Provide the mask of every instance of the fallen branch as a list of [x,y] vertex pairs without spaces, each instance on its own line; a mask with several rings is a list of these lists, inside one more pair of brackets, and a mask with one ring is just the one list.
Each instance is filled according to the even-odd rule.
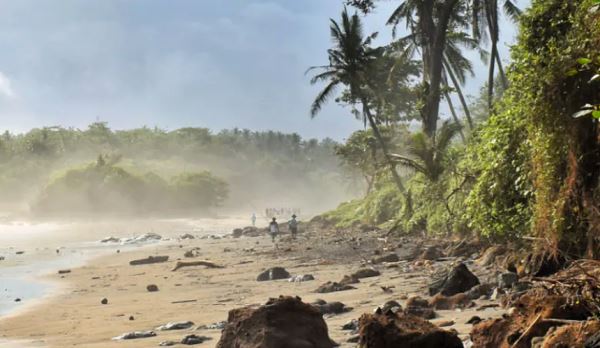
[[200,266],[204,266],[208,268],[224,268],[223,266],[217,265],[211,262],[207,261],[188,261],[190,262],[182,261],[178,261],[174,269],[171,271],[175,271],[181,268],[185,267]]
[[519,342],[525,337],[528,335],[528,334],[537,323],[539,322],[542,315],[542,313],[540,313],[536,318],[527,328],[522,334],[511,346],[511,348],[513,348],[517,347]]

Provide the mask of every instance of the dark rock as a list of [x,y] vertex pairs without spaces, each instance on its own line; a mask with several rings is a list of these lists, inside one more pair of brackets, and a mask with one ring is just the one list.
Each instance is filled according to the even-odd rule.
[[148,284],[146,288],[148,292],[158,292],[159,290],[158,286],[154,284],[150,284],[149,286]]
[[483,320],[478,316],[472,316],[466,323],[466,324],[470,324],[475,325],[481,322]]
[[332,292],[349,290],[356,289],[356,288],[350,285],[337,283],[338,282],[333,282],[329,281],[329,282],[323,284],[316,289],[315,292],[320,293],[328,293]]
[[514,283],[512,287],[512,290],[515,292],[523,292],[528,290],[534,285],[530,282],[524,281],[523,282],[519,281],[515,283]]
[[187,239],[192,240],[190,239],[195,239],[195,237],[191,234],[188,233],[181,235],[179,238],[183,240]]
[[267,348],[333,348],[335,343],[329,338],[327,326],[320,311],[312,305],[303,303],[299,297],[281,297],[277,299],[270,299],[265,305],[258,307],[253,306],[235,309],[229,312],[227,324],[216,347],[221,348],[252,348],[256,347]]
[[405,314],[414,316],[429,320],[432,319],[436,318],[436,314],[434,310],[432,308],[407,306],[403,311]]
[[352,336],[346,340],[346,342],[351,343],[358,343],[360,340],[360,335],[354,335]]
[[456,334],[439,328],[424,319],[409,315],[388,312],[381,314],[377,313],[373,314],[364,314],[359,320],[360,329],[359,332],[360,337],[359,344],[361,347],[380,348],[462,348],[463,344]]
[[258,281],[267,281],[283,279],[287,279],[291,277],[291,276],[284,268],[280,267],[275,267],[268,269],[258,275],[257,280]]
[[392,300],[385,302],[381,308],[384,314],[385,313],[389,311],[395,312],[400,311],[402,310],[402,306],[396,301]]
[[512,287],[518,280],[518,275],[515,273],[511,272],[508,272],[498,275],[498,288],[503,289],[508,289]]
[[318,300],[312,304],[318,308],[323,315],[328,314],[339,314],[348,312],[352,310],[352,308],[347,306],[341,302],[336,301],[332,302],[327,302],[323,300]]
[[393,253],[391,253],[380,257],[374,258],[372,261],[373,264],[378,264],[386,262],[397,262],[400,260],[397,254]]
[[14,302],[21,302],[21,299],[19,298],[15,298]]
[[134,321],[135,320],[134,316],[129,316],[129,318],[127,318],[131,321]]
[[490,297],[493,291],[494,287],[492,284],[486,283],[485,284],[481,284],[476,286],[472,288],[467,292],[466,293],[467,295],[470,299],[474,300],[482,298],[486,298],[486,299]]
[[347,285],[351,284],[355,284],[360,283],[360,280],[357,278],[353,276],[351,276],[345,275],[340,282],[340,284]]
[[66,274],[71,273],[71,270],[69,269],[63,269],[65,270],[60,270],[59,269],[58,274]]
[[101,298],[101,304],[105,305],[108,304],[108,300],[107,298],[103,298],[102,300]]
[[373,277],[375,277],[381,275],[381,274],[378,270],[367,268],[363,268],[365,269],[361,269],[354,273],[349,277],[352,277],[358,279]]
[[352,320],[343,325],[341,329],[347,331],[351,331],[356,332],[358,329],[358,320],[356,319],[352,319]]
[[419,259],[423,260],[427,260],[434,261],[444,256],[443,252],[436,246],[431,246],[427,248],[426,248],[419,257]]
[[200,344],[212,338],[204,336],[200,336],[193,334],[191,334],[186,336],[182,339],[181,344],[187,345],[191,345]]
[[478,278],[470,272],[466,265],[462,263],[455,267],[446,275],[432,282],[429,287],[429,292],[430,296],[440,293],[446,296],[451,296],[459,293],[468,291],[475,286],[480,284]]

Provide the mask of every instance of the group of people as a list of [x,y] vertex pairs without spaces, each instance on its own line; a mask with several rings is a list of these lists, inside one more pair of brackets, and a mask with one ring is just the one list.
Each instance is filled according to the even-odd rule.
[[[287,223],[290,232],[293,239],[296,239],[298,231],[298,226],[299,222],[298,222],[296,213],[292,213],[291,218]],[[280,232],[279,225],[276,217],[272,217],[272,218],[269,224],[269,233],[274,243],[276,237]],[[253,213],[251,217],[252,226],[256,226],[256,222],[257,218],[256,213]],[[269,209],[266,210],[269,212]]]

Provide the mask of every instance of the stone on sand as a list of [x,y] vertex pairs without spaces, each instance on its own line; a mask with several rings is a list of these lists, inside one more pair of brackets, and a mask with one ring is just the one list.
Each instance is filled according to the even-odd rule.
[[268,281],[284,279],[289,279],[291,276],[288,271],[281,267],[274,267],[266,270],[260,273],[257,277],[257,281]]

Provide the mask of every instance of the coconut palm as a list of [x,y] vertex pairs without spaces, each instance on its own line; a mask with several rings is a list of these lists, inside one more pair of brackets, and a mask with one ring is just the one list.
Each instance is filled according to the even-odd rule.
[[347,88],[349,101],[353,105],[360,104],[362,108],[362,117],[369,124],[386,160],[393,178],[400,191],[405,193],[406,191],[396,170],[396,166],[390,155],[387,145],[382,136],[375,118],[370,109],[368,78],[374,66],[381,49],[371,48],[371,43],[376,34],[364,37],[362,24],[357,14],[349,15],[345,7],[341,16],[341,23],[337,23],[334,19],[330,19],[330,34],[335,46],[328,50],[329,64],[310,68],[309,71],[316,69],[322,71],[311,78],[311,84],[326,82],[327,84],[315,99],[311,107],[311,116],[315,117],[327,101],[336,95],[336,89],[341,86]]
[[453,140],[460,131],[461,125],[446,120],[437,131],[435,136],[431,137],[422,132],[414,134],[411,138],[406,149],[407,153],[405,155],[395,154],[390,155],[399,164],[423,174],[428,180],[435,182],[439,179],[447,167],[446,158],[447,152]]
[[[495,68],[497,64],[502,83],[503,88],[506,89],[508,85],[498,50],[498,44],[500,32],[499,25],[499,5],[498,0],[472,0],[471,8],[472,14],[472,21],[473,37],[480,41],[486,40],[489,36],[491,43],[491,52],[489,60],[488,89],[488,108],[492,108],[494,93]],[[512,0],[503,0],[503,7],[505,14],[511,19],[516,22],[521,14],[521,11]]]

